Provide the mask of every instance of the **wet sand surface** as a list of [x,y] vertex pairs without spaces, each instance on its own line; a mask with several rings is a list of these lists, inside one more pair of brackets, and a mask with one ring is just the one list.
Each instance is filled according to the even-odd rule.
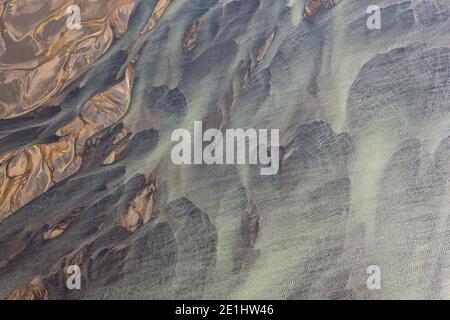
[[[120,0],[0,0],[0,297],[12,299],[342,299],[449,298],[450,280],[450,129],[450,3],[446,0]],[[194,120],[201,120],[206,128],[263,128],[280,130],[281,157],[280,170],[275,176],[261,176],[256,165],[174,165],[171,160],[171,133],[178,128],[191,128]],[[370,4],[382,7],[382,30],[368,30],[366,23]],[[75,264],[81,266],[82,290],[67,289],[68,267]],[[380,290],[367,290],[368,266],[379,265],[383,282]],[[80,7],[80,29],[69,28],[67,10],[72,4]]]

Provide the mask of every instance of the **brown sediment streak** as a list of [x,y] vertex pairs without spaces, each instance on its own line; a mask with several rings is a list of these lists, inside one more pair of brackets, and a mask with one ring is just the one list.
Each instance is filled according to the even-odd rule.
[[[82,30],[69,30],[65,24],[67,16],[65,11],[71,3],[67,3],[52,13],[50,17],[38,22],[36,26],[30,26],[31,30],[23,31],[19,37],[11,36],[18,31],[9,31],[13,28],[11,23],[5,23],[5,17],[0,22],[6,25],[0,36],[0,72],[4,72],[0,80],[0,119],[7,119],[22,116],[38,108],[42,108],[51,103],[53,99],[57,98],[64,88],[80,76],[94,62],[109,49],[114,39],[120,37],[126,31],[129,18],[137,1],[124,0],[108,1],[109,5],[97,8],[93,5],[80,3],[83,16],[88,15],[88,19],[81,22]],[[15,1],[6,4],[5,15],[19,19],[22,12],[16,7],[9,9]],[[5,44],[5,50],[1,50],[3,40]],[[38,35],[45,35],[45,41]]]
[[134,0],[119,6],[117,6],[110,17],[110,22],[111,26],[114,31],[116,37],[120,37],[126,32],[129,20],[130,17],[136,5],[136,1]]
[[114,163],[121,159],[127,150],[128,148],[128,142],[126,142],[121,144],[112,151],[108,157],[104,160],[103,165],[109,165]]
[[[83,106],[78,117],[67,125],[59,129],[56,134],[60,139],[56,143],[34,145],[26,149],[5,154],[0,156],[0,222],[41,194],[47,191],[50,187],[77,172],[83,162],[81,157],[84,145],[89,138],[100,131],[120,121],[130,105],[133,74],[132,67],[128,67],[124,80],[111,88],[95,96]],[[61,228],[49,232],[46,237],[51,238],[55,236]]]
[[310,21],[313,21],[318,13],[322,8],[328,9],[333,7],[340,3],[342,1],[340,0],[309,0],[306,5],[304,11],[304,18]]
[[34,278],[30,283],[25,286],[21,288],[16,290],[7,296],[5,300],[49,300],[49,293],[47,289],[39,278]]
[[140,34],[143,34],[148,32],[152,30],[156,25],[173,0],[159,0],[154,9],[147,23],[141,31]]
[[127,136],[129,132],[127,128],[124,128],[120,130],[117,134],[113,143],[114,144],[118,143],[120,141],[126,136]]
[[138,193],[134,199],[130,202],[126,211],[122,217],[122,226],[128,230],[132,232],[136,231],[139,225],[147,223],[150,219],[153,213],[155,208],[156,198],[156,193],[158,186],[158,179],[155,179],[148,184]]
[[268,51],[273,41],[275,35],[275,31],[272,31],[270,35],[267,38],[264,43],[260,48],[257,53],[256,60],[257,63],[261,62],[264,58]]
[[69,276],[68,270],[69,266],[74,265],[76,265],[80,267],[83,265],[86,260],[87,244],[73,254],[65,257],[64,265],[63,266],[63,271],[62,269],[65,279]]
[[309,0],[306,5],[305,8],[304,13],[304,17],[308,20],[313,20],[317,13],[321,7],[323,3],[323,0]]
[[73,221],[74,217],[70,216],[62,221],[48,228],[48,229],[44,234],[43,238],[45,239],[43,240],[51,240],[56,238],[62,234],[67,228],[72,221]]
[[200,19],[196,19],[193,24],[189,27],[187,32],[186,33],[183,43],[183,52],[185,55],[189,54],[192,50],[196,48],[198,44],[198,35],[200,27]]

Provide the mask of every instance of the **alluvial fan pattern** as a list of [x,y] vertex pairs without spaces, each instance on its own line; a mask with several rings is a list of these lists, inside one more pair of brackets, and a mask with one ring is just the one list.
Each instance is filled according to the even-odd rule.
[[[187,0],[0,0],[0,298],[14,299],[311,299],[450,298],[450,2],[446,0]],[[261,176],[256,165],[174,165],[171,160],[171,133],[178,128],[189,128],[198,119],[208,128],[263,128],[280,130],[281,167],[277,175]],[[369,30],[366,25],[368,5],[381,6],[381,30]],[[371,264],[381,267],[381,290],[367,289],[367,269]],[[67,289],[68,267],[75,264],[81,266],[81,290]],[[67,9],[74,4],[81,8],[81,29],[67,28]]]

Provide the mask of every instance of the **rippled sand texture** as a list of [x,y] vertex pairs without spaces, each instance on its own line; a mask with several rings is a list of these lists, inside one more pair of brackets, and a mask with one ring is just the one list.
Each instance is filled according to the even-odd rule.
[[[0,0],[0,297],[11,299],[236,298],[312,299],[379,298],[450,298],[450,30],[450,3],[446,0],[89,0]],[[192,129],[193,120],[202,120],[206,128],[280,128],[282,156],[280,171],[276,176],[259,176],[259,166],[174,166],[170,159],[172,130],[183,127]],[[368,5],[382,6],[382,30],[369,31],[366,26]],[[67,290],[68,265],[79,264],[82,274],[82,290]],[[368,290],[366,269],[373,264],[381,268],[382,289]],[[81,30],[67,28],[67,7],[75,4],[81,8]]]

